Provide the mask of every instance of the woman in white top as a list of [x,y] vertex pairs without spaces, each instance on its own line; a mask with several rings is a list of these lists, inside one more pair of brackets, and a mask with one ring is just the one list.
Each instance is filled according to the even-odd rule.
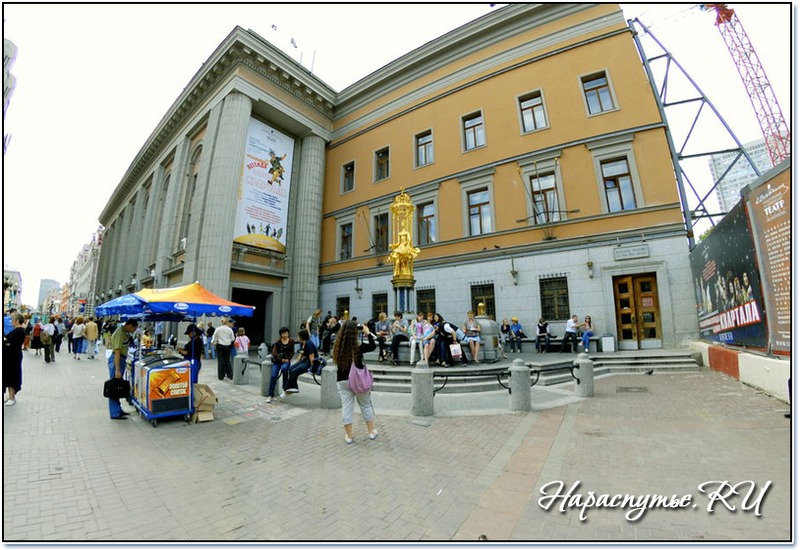
[[79,355],[84,352],[83,346],[84,344],[85,326],[83,317],[78,316],[76,319],[71,329],[72,335],[72,347],[74,355],[74,359],[80,360]]

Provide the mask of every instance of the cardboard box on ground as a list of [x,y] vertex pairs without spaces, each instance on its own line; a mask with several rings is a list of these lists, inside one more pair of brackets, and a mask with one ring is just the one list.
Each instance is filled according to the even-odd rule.
[[193,388],[194,400],[194,412],[191,419],[192,423],[212,421],[214,418],[213,410],[217,401],[218,401],[212,389],[207,384],[194,384]]

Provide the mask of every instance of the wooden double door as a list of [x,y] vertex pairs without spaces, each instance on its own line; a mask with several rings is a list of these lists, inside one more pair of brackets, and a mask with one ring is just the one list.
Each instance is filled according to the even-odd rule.
[[656,273],[643,274],[619,276],[613,278],[616,316],[618,349],[623,350],[630,350],[662,348],[662,333]]

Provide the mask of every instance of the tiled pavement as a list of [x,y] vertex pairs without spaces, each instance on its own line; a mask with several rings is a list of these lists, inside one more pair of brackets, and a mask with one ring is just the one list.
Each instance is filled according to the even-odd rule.
[[[156,429],[136,415],[125,421],[110,421],[101,390],[107,371],[103,360],[74,360],[63,351],[54,365],[25,353],[23,387],[16,406],[3,408],[3,537],[6,542],[77,541],[476,541],[482,533],[491,541],[788,541],[792,536],[791,431],[785,404],[714,371],[605,376],[595,379],[595,398],[573,398],[571,384],[548,388],[533,396],[536,412],[510,414],[506,392],[436,397],[437,416],[425,418],[412,417],[403,396],[374,393],[380,437],[370,442],[356,414],[356,443],[344,445],[338,410],[320,410],[317,389],[303,384],[301,394],[267,405],[257,385],[238,386],[216,380],[216,362],[205,362],[199,381],[209,384],[219,396],[215,421],[190,425],[178,418],[162,420]],[[631,508],[587,507],[583,521],[577,495],[560,512],[557,500],[545,511],[542,491],[560,481],[568,488],[580,480],[576,495],[600,494],[691,496],[688,505],[679,509],[650,508],[636,522],[625,519]],[[709,497],[697,488],[707,481],[727,481],[733,484],[751,480],[756,486],[748,499],[746,484],[726,499],[736,512],[717,501],[709,512]]]

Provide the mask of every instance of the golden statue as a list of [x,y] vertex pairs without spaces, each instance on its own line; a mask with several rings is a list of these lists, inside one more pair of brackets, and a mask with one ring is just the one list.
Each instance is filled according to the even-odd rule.
[[394,278],[413,280],[413,261],[420,252],[419,248],[414,247],[412,238],[415,206],[411,202],[409,195],[401,188],[401,193],[395,198],[390,208],[392,214],[393,232],[397,237],[397,241],[389,245],[391,252],[387,258],[387,262],[394,262]]

